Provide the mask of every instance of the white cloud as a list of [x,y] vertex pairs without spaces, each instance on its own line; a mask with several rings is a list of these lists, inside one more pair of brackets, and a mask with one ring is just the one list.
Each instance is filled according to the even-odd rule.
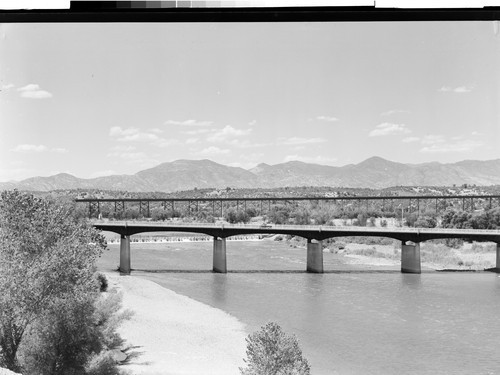
[[188,144],[194,144],[199,142],[199,138],[188,138],[185,143]]
[[110,129],[109,135],[117,137],[118,141],[126,142],[133,141],[154,141],[159,139],[158,135],[151,132],[143,132],[136,128],[129,128],[123,129],[119,126],[115,126]]
[[180,142],[176,139],[168,139],[160,137],[156,133],[161,130],[156,128],[150,129],[146,131],[142,131],[137,128],[131,127],[124,129],[119,126],[115,126],[110,128],[109,135],[117,138],[117,141],[122,142],[146,142],[158,147],[166,147]]
[[226,149],[222,149],[214,146],[211,146],[209,147],[197,152],[197,154],[202,155],[213,155],[228,154],[230,150]]
[[39,85],[37,84],[29,84],[25,86],[17,89],[17,91],[21,93],[21,97],[25,98],[38,99],[42,99],[51,98],[52,94],[47,91],[40,89]]
[[401,113],[410,113],[410,111],[406,110],[395,109],[393,110],[389,110],[380,114],[383,116],[388,116]]
[[48,148],[48,147],[44,145],[22,144],[21,144],[12,149],[11,151],[17,152],[32,153],[47,152],[62,153],[66,153],[69,151],[65,148]]
[[284,162],[295,161],[301,161],[307,163],[321,164],[326,165],[330,165],[336,162],[338,159],[334,157],[317,156],[315,157],[307,157],[296,155],[288,155],[284,158]]
[[219,129],[214,132],[207,140],[211,142],[225,142],[229,139],[244,136],[250,134],[252,131],[252,129],[237,129],[227,124],[223,129]]
[[460,152],[466,152],[471,151],[483,146],[482,142],[471,140],[461,140],[454,143],[439,143],[428,146],[423,147],[419,152],[426,153],[439,153]]
[[5,91],[10,89],[14,87],[14,84],[10,83],[9,84],[3,85],[2,85],[0,89]]
[[374,136],[382,136],[396,134],[404,134],[411,133],[411,131],[403,124],[385,123],[384,123],[377,125],[369,134],[369,136],[373,137]]
[[461,86],[454,88],[448,86],[444,86],[437,90],[440,92],[446,92],[463,93],[467,93],[472,91],[472,88],[467,87],[465,86]]
[[316,117],[316,120],[330,122],[334,122],[339,121],[339,119],[335,117],[329,116],[325,116],[321,115]]
[[190,119],[188,120],[183,121],[169,120],[165,121],[164,125],[170,125],[189,126],[209,126],[214,122],[210,121],[199,121]]
[[43,152],[48,150],[47,146],[41,145],[26,144],[22,144],[17,146],[11,151],[18,152]]
[[407,137],[403,139],[402,142],[407,143],[415,142],[420,140],[420,138],[418,137]]
[[253,120],[249,122],[248,124],[249,126],[253,126],[258,122],[256,120]]
[[443,135],[426,135],[422,140],[422,144],[433,144],[444,143],[445,141],[445,139]]
[[310,144],[323,143],[327,141],[326,139],[322,138],[309,138],[297,137],[293,136],[295,137],[285,138],[279,138],[277,142],[278,144],[283,145],[299,145]]

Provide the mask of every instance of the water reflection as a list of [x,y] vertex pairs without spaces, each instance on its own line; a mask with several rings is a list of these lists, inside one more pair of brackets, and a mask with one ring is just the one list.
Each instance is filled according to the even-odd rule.
[[420,290],[422,287],[422,275],[420,274],[413,274],[401,273],[401,284],[403,288],[408,288],[414,290]]

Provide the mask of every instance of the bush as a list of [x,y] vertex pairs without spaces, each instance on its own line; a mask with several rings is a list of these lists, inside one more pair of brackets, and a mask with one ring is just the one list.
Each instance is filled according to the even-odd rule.
[[271,322],[263,326],[260,331],[251,334],[246,338],[247,346],[246,354],[247,358],[243,360],[247,364],[247,368],[240,368],[241,375],[286,375],[290,374],[297,375],[310,375],[310,367],[307,360],[303,356],[296,337],[285,334],[277,323]]

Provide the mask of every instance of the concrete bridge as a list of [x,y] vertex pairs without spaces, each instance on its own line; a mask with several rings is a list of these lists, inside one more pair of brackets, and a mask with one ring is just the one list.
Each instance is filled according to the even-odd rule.
[[227,273],[226,256],[226,238],[238,235],[261,234],[279,234],[297,236],[307,239],[307,272],[323,273],[323,250],[321,241],[330,238],[352,236],[386,237],[402,241],[401,262],[401,272],[408,273],[421,273],[420,248],[420,242],[435,239],[458,238],[474,241],[488,241],[496,243],[496,266],[493,270],[500,273],[500,230],[485,230],[445,228],[392,228],[340,226],[294,225],[260,225],[238,224],[216,224],[204,223],[188,224],[144,222],[94,222],[94,227],[100,230],[113,232],[120,235],[120,272],[129,274],[131,269],[130,244],[130,235],[149,232],[179,232],[204,234],[213,237],[213,272]]

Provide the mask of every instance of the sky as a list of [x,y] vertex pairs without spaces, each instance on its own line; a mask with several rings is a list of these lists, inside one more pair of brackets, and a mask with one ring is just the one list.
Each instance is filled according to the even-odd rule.
[[90,178],[113,174],[130,174],[178,159],[209,159],[222,164],[250,169],[261,163],[276,164],[294,160],[341,167],[376,155],[400,163],[455,162],[466,159],[487,160],[500,158],[500,22],[477,22],[255,23],[226,23],[0,24],[0,182],[66,172],[81,178]]

